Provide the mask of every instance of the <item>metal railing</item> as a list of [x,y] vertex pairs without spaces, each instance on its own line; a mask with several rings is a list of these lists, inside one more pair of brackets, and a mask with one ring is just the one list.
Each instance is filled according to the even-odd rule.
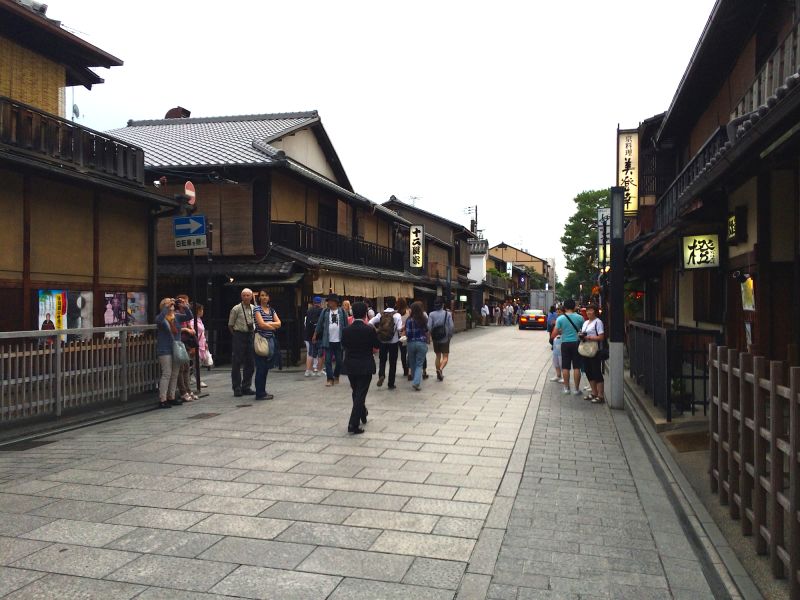
[[687,411],[694,415],[700,406],[706,415],[709,401],[707,392],[708,370],[706,359],[708,344],[718,342],[720,335],[718,331],[686,328],[668,329],[648,323],[632,322],[628,326],[628,352],[631,376],[653,400],[654,405],[662,409],[668,422],[672,420],[674,411],[682,414]]
[[155,325],[91,328],[53,331],[32,331],[0,332],[0,423],[47,415],[61,416],[63,412],[115,399],[123,403],[133,394],[155,391],[159,375],[159,366],[156,352]]
[[684,194],[689,188],[705,170],[707,166],[728,141],[728,133],[726,127],[720,127],[714,132],[690,161],[673,181],[667,190],[658,200],[655,211],[655,230],[660,230],[674,222],[692,195]]
[[120,179],[140,185],[144,185],[144,153],[143,149],[107,135],[103,134],[5,97],[0,97],[0,146],[12,147],[15,152],[41,160],[47,160],[55,165],[71,167],[82,172],[88,172]]
[[788,578],[791,599],[800,600],[800,493],[800,462],[797,455],[800,450],[800,367],[791,367],[780,361],[769,361],[762,357],[711,344],[708,348],[708,359],[710,366],[709,394],[712,400],[709,418],[710,438],[710,485],[712,493],[718,493],[720,504],[729,506],[729,517],[740,521],[742,536],[752,536],[757,555],[768,554],[772,575],[777,578]]
[[784,85],[787,78],[797,73],[800,66],[800,21],[791,30],[766,61],[757,74],[753,82],[735,106],[730,116],[731,121],[760,108],[768,103],[768,99],[772,96],[776,96],[778,88]]
[[331,232],[309,226],[301,222],[279,222],[273,221],[271,225],[271,233],[272,241],[293,250],[326,257],[360,265],[399,270],[403,271],[403,252],[356,238],[347,237]]

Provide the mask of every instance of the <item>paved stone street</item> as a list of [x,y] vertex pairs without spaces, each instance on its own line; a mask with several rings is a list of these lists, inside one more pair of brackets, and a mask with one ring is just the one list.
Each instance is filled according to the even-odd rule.
[[324,388],[324,378],[304,378],[302,373],[271,373],[267,387],[276,400],[264,402],[232,398],[225,371],[208,376],[210,395],[195,404],[134,416],[49,437],[54,443],[0,456],[0,596],[5,598],[206,599],[227,597],[322,600],[372,599],[693,598],[713,597],[677,519],[626,416],[560,393],[560,386],[547,382],[551,361],[545,333],[491,327],[456,336],[444,383],[429,378],[418,393],[402,380],[395,391],[373,386],[368,398],[369,422],[363,436],[348,436],[349,385]]

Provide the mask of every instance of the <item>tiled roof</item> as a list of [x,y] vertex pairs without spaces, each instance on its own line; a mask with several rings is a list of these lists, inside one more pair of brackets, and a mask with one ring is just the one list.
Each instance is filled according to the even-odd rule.
[[182,167],[269,164],[275,162],[273,158],[254,145],[254,141],[268,142],[298,128],[319,121],[317,111],[304,112],[203,118],[185,118],[154,120],[130,121],[126,127],[109,131],[109,134],[145,148],[145,167]]
[[469,239],[470,250],[471,254],[486,254],[488,251],[488,240],[475,238]]
[[[215,258],[213,264],[214,273],[240,277],[245,276],[285,276],[291,274],[293,270],[294,261],[281,260],[275,257],[268,257],[261,261],[248,261],[239,259],[223,260]],[[179,262],[175,261],[163,262],[160,259],[157,270],[158,275],[181,276],[187,275],[186,261]],[[207,273],[207,266],[201,264],[198,268],[198,272]]]
[[314,260],[318,261],[321,268],[334,271],[348,273],[368,278],[374,278],[387,280],[417,282],[423,282],[427,280],[416,275],[407,272],[355,264],[328,258],[317,256],[313,256]]

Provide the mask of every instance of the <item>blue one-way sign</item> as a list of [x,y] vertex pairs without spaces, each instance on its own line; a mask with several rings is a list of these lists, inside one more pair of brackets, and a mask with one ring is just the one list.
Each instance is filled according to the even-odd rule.
[[175,248],[181,250],[188,250],[206,248],[206,221],[204,215],[194,215],[187,217],[174,217],[173,224],[175,243]]

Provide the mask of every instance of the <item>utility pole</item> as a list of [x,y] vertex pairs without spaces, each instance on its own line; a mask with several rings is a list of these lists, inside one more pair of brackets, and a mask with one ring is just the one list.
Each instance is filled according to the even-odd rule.
[[609,349],[610,393],[609,398],[611,409],[624,409],[624,312],[623,308],[624,294],[624,187],[611,187],[611,226],[610,289],[610,326]]

